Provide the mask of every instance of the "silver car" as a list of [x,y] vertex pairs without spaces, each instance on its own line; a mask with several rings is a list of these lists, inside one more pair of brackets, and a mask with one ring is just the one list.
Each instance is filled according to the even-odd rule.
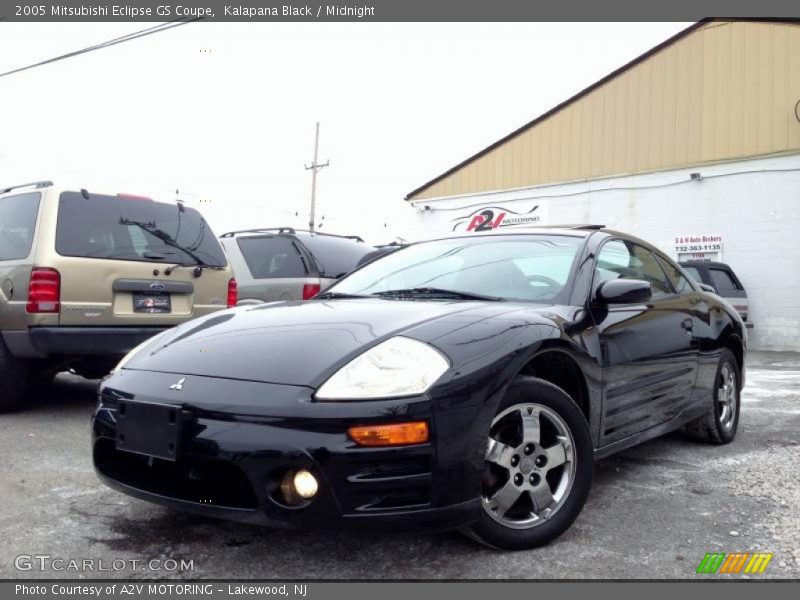
[[307,300],[356,267],[362,257],[375,249],[357,236],[343,236],[284,227],[226,232],[219,239],[234,270],[238,286],[238,305],[285,300]]

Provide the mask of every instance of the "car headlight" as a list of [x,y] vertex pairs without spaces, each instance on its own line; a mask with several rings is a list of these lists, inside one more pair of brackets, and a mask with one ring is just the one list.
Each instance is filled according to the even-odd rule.
[[154,342],[165,335],[170,330],[166,330],[154,336],[149,338],[135,347],[127,353],[113,369],[110,373],[111,374],[115,373],[124,368],[125,365],[141,350],[146,346]]
[[365,352],[348,363],[327,380],[316,393],[317,398],[323,400],[355,400],[399,397],[421,394],[428,390],[450,366],[449,361],[437,350],[425,343],[404,337],[394,337],[383,342]]

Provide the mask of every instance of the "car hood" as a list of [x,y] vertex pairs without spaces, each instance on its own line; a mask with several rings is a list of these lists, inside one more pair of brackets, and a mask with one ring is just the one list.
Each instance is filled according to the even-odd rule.
[[351,299],[307,302],[280,302],[232,309],[191,321],[171,330],[143,348],[126,363],[125,369],[254,381],[290,385],[317,387],[336,370],[368,348],[389,337],[401,334],[427,342],[488,318],[524,308],[507,302],[437,301],[408,301],[377,299]]

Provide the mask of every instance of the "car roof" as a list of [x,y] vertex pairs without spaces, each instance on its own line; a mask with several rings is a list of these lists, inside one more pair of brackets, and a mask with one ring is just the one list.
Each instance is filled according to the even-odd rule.
[[362,243],[365,241],[359,236],[355,235],[342,235],[325,232],[296,229],[292,227],[269,227],[265,228],[258,228],[252,229],[231,231],[223,233],[218,237],[225,238],[242,237],[264,235],[285,235],[294,236],[300,238],[309,238],[322,236]]
[[595,225],[580,224],[576,225],[565,225],[537,226],[525,225],[514,227],[510,227],[501,231],[494,230],[485,232],[476,232],[470,233],[460,232],[449,235],[426,239],[419,242],[464,238],[469,239],[516,235],[552,235],[576,237],[586,239],[597,233],[603,234],[607,238],[619,238],[642,246],[671,262],[676,262],[663,251],[651,243],[631,234],[608,228],[602,225]]
[[513,235],[561,235],[584,238],[592,234],[596,229],[580,229],[581,226],[562,225],[546,226],[526,226],[517,226],[500,229],[495,229],[487,231],[476,231],[472,232],[460,231],[456,231],[438,235],[418,241],[433,241],[443,239],[465,238],[476,239],[488,237],[495,237]]
[[42,180],[44,181],[38,181],[8,186],[0,186],[0,195],[4,195],[12,192],[16,190],[22,190],[26,188],[40,189],[53,186],[53,181]]
[[82,187],[79,185],[72,185],[56,184],[48,180],[41,180],[28,183],[6,186],[0,186],[0,197],[8,195],[15,195],[32,192],[39,190],[51,189],[58,194],[69,192],[73,193],[92,194],[98,196],[116,197],[122,199],[132,199],[145,200],[160,204],[165,204],[175,206],[180,206],[197,210],[195,206],[188,205],[184,199],[176,198],[167,198],[124,192],[115,192],[95,191],[95,188]]
[[563,225],[556,225],[538,226],[524,225],[497,230],[481,232],[454,232],[450,234],[431,238],[422,241],[432,241],[440,239],[469,238],[477,238],[510,235],[555,235],[587,238],[596,233],[602,233],[609,237],[619,237],[644,246],[650,249],[659,250],[650,243],[631,234],[607,228],[603,225],[581,224],[565,224]]

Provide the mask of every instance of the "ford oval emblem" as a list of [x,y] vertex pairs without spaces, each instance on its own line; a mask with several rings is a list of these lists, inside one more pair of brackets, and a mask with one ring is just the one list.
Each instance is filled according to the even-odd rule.
[[165,285],[161,283],[151,283],[149,286],[151,290],[158,291],[162,291],[166,289]]

